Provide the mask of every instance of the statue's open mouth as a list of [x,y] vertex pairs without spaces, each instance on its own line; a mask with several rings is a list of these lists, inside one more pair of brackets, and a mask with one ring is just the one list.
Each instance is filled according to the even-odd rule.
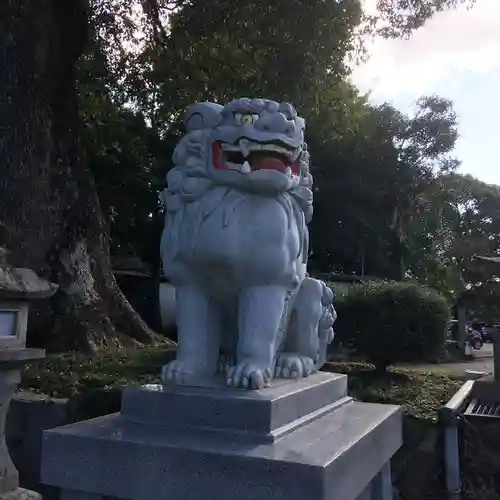
[[244,138],[240,138],[236,144],[231,144],[220,141],[215,141],[212,146],[212,154],[213,164],[216,169],[220,169],[233,170],[245,174],[260,170],[274,170],[290,176],[300,176],[300,156],[301,148],[295,148],[280,141],[258,142]]

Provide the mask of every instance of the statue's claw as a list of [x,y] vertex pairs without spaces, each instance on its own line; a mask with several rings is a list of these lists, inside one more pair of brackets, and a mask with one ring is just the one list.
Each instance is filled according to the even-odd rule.
[[230,368],[236,364],[235,357],[230,355],[227,355],[223,353],[221,353],[218,359],[217,372],[226,374],[229,370]]
[[290,378],[294,379],[307,377],[316,371],[315,362],[310,357],[304,356],[294,353],[278,353],[275,370],[275,378]]
[[170,362],[162,367],[161,376],[161,381],[163,385],[180,384],[186,383],[187,379],[195,374],[193,374],[192,370],[189,370],[187,364],[179,360],[175,360]]
[[263,369],[251,363],[240,363],[233,366],[231,366],[227,372],[226,379],[227,385],[237,388],[252,389],[260,389],[269,386],[272,374],[270,369]]

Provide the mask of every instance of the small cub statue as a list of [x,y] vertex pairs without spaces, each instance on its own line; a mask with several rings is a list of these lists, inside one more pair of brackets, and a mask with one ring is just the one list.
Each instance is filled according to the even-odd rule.
[[331,290],[321,281],[309,277],[306,270],[309,247],[308,224],[312,217],[313,181],[309,168],[309,156],[304,139],[305,122],[291,104],[262,99],[239,98],[223,106],[207,102],[194,104],[187,109],[184,122],[187,133],[179,142],[173,154],[174,166],[167,175],[167,188],[164,193],[166,220],[161,242],[161,253],[164,271],[176,288],[178,343],[177,357],[162,369],[162,384],[196,384],[222,372],[228,386],[243,389],[261,389],[270,385],[273,378],[297,379],[315,373],[325,362],[327,347],[334,337],[333,326],[336,317]]

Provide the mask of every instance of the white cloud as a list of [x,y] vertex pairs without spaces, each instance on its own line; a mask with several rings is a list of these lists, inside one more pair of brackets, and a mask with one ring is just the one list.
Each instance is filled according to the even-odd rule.
[[[500,68],[500,0],[477,0],[476,5],[470,10],[462,7],[437,14],[407,40],[390,40],[376,39],[369,47],[370,59],[353,71],[353,82],[364,91],[372,90],[374,99],[379,100],[392,100],[399,97],[414,99],[420,95],[431,92],[437,82],[441,88],[445,82],[452,87],[457,73],[469,72],[482,73]],[[375,0],[366,0],[369,8]]]

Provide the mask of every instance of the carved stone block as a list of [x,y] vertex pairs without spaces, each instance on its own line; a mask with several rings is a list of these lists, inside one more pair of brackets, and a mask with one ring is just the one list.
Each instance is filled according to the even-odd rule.
[[[42,481],[49,485],[128,500],[205,500],[212,497],[221,500],[357,500],[360,495],[382,488],[380,475],[401,443],[401,410],[394,406],[353,402],[345,396],[344,375],[319,373],[308,378],[306,385],[290,381],[262,391],[238,391],[237,398],[246,411],[231,408],[231,397],[221,388],[177,388],[167,391],[157,391],[147,388],[130,390],[124,397],[123,413],[100,418],[48,431],[44,434]],[[166,415],[170,407],[174,416]],[[148,403],[152,411],[146,412]]]

